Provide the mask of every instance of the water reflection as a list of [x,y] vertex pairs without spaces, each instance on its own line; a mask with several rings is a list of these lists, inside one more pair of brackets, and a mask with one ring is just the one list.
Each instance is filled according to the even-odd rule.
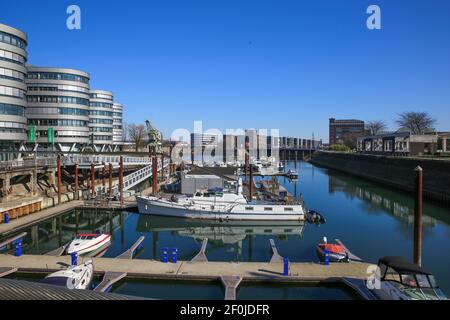
[[[141,234],[146,233],[152,233],[152,244],[153,256],[158,256],[158,245],[161,245],[159,238],[159,234],[170,233],[172,241],[178,238],[190,238],[194,240],[194,243],[200,243],[203,239],[208,238],[208,256],[218,254],[218,260],[251,260],[254,258],[253,249],[253,238],[261,236],[283,240],[287,240],[291,236],[302,239],[305,225],[299,222],[293,221],[276,222],[232,221],[223,222],[207,221],[185,219],[169,217],[160,217],[145,215],[139,215],[136,227],[136,231]],[[198,244],[184,253],[183,257],[187,259],[194,256],[198,251]],[[235,253],[226,259],[220,256],[219,252]],[[247,252],[243,252],[243,247],[247,247]],[[167,237],[164,242],[167,246]],[[259,251],[260,247],[255,249]]]
[[[130,215],[130,213],[94,212],[83,210],[74,210],[74,211],[52,218],[46,220],[40,223],[24,229],[19,232],[25,231],[27,234],[23,239],[23,252],[29,254],[42,254],[48,252],[64,245],[73,240],[74,236],[79,233],[107,233],[112,235],[112,241],[117,230],[121,228],[122,238],[122,242],[124,238],[124,231],[125,221]],[[11,245],[5,248],[1,252],[9,252],[13,249]]]
[[[343,175],[334,172],[329,174],[329,194],[340,192],[344,193],[350,200],[356,198],[364,201],[364,212],[379,214],[386,212],[405,222],[408,229],[414,222],[414,205],[413,198],[406,193],[402,193],[397,191],[379,187],[373,184],[369,184],[359,179]],[[430,202],[424,202],[424,213],[422,219],[423,226],[427,229],[433,228],[440,222],[450,225],[450,217],[446,211]]]

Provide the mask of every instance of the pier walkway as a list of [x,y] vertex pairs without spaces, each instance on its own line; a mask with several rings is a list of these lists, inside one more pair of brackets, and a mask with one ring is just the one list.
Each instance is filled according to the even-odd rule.
[[[283,263],[253,262],[195,262],[179,261],[175,263],[165,263],[153,260],[138,259],[93,258],[96,275],[110,272],[126,273],[129,278],[200,280],[217,280],[224,276],[241,277],[246,281],[257,281],[300,282],[341,282],[343,278],[366,279],[367,268],[372,264],[356,262],[333,264],[327,266],[316,263],[290,263],[290,276],[283,276]],[[48,273],[57,271],[63,268],[62,264],[70,264],[71,256],[63,256],[59,257],[36,255],[23,255],[19,257],[3,254],[0,258],[0,267],[18,268],[18,272],[41,273]],[[91,259],[79,257],[80,265],[84,260]]]

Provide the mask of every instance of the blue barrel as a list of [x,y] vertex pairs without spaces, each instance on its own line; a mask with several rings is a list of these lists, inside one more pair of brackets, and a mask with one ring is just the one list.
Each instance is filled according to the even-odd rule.
[[78,256],[77,252],[74,252],[70,254],[71,256],[71,264],[72,266],[76,266],[78,265],[78,261],[77,260]]
[[284,264],[283,275],[285,276],[289,276],[289,259],[285,257],[284,256],[283,262],[284,260]]
[[22,239],[18,239],[20,240],[17,240],[15,248],[15,256],[19,257],[20,256],[22,255]]
[[329,254],[330,254],[329,250],[325,249],[324,252],[324,263],[327,267],[330,263],[329,258]]
[[9,223],[9,214],[10,213],[6,212],[4,214],[4,222],[5,224]]
[[172,263],[177,263],[178,249],[176,248],[172,248]]
[[168,247],[164,247],[163,250],[163,261],[164,263],[168,263]]

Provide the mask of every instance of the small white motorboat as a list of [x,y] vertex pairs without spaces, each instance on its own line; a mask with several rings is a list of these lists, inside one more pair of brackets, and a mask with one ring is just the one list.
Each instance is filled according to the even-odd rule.
[[75,252],[79,255],[84,255],[90,253],[94,251],[102,251],[98,250],[104,247],[108,247],[111,242],[111,236],[107,234],[97,234],[78,234],[75,238],[69,245],[67,250],[67,254],[69,255]]
[[63,286],[69,289],[88,289],[93,279],[94,271],[92,260],[89,260],[83,264],[76,266],[71,266],[64,270],[58,271],[47,276],[42,282],[43,283],[53,285]]

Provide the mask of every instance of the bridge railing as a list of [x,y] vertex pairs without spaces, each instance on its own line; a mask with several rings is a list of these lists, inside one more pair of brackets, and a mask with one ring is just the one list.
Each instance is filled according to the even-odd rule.
[[[119,165],[120,161],[120,156],[108,156],[100,155],[102,156],[88,155],[69,155],[65,157],[63,161],[65,165],[73,165],[76,163],[81,166],[91,165],[92,163],[96,164],[100,164],[104,162],[106,164],[110,163],[114,165]],[[123,156],[123,161],[124,165],[143,165],[150,164],[152,160],[148,157],[141,157]]]
[[17,168],[27,168],[51,166],[55,167],[57,161],[55,157],[42,157],[44,158],[32,159],[19,159],[7,161],[1,161],[0,164],[0,170],[11,170]]

